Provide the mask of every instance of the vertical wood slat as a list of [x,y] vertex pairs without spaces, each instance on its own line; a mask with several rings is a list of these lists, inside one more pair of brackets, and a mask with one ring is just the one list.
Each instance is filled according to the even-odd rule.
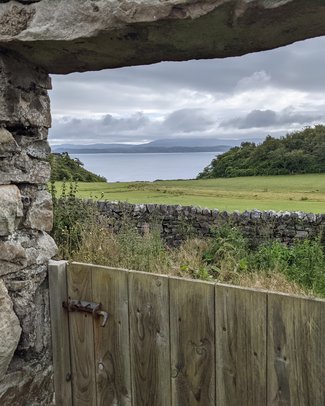
[[221,285],[216,285],[216,370],[217,404],[224,406],[247,406],[256,405],[261,406],[266,405],[266,357],[267,329],[266,323],[267,307],[267,294],[263,292]]
[[[324,381],[325,377],[325,302],[257,291],[230,286],[165,277],[139,272],[125,271],[79,264],[69,266],[69,294],[71,298],[102,302],[104,310],[112,313],[108,324],[110,331],[99,327],[99,322],[95,319],[95,341],[93,333],[93,321],[91,316],[80,313],[70,313],[70,322],[72,346],[73,393],[74,405],[82,406],[105,405],[146,405],[169,406],[172,402],[173,406],[202,405],[277,405],[325,405]],[[51,292],[51,315],[59,335],[52,340],[63,340],[64,324],[54,318],[65,317],[61,309],[63,280],[57,282],[54,272],[50,277],[50,285],[56,286]],[[70,360],[63,352],[56,351],[56,380],[66,384],[63,363]],[[67,402],[70,395],[62,395],[64,387],[60,387],[62,399]],[[216,377],[212,385],[208,383],[213,374],[216,366]],[[132,402],[130,398],[130,372],[131,367]],[[71,406],[71,403],[61,403],[65,406]],[[53,316],[52,311],[62,314]],[[208,361],[212,361],[212,370]],[[214,336],[216,348],[214,353]]]
[[53,356],[54,378],[55,396],[56,404],[62,406],[72,406],[72,391],[71,382],[68,377],[71,376],[70,350],[69,329],[69,325],[68,314],[63,311],[62,303],[68,299],[67,286],[66,261],[50,261],[49,266],[49,288],[50,304],[51,326],[52,336]]
[[130,331],[131,369],[132,391],[132,401],[134,406],[168,406],[170,403],[170,354],[169,331],[169,304],[168,277],[129,271],[129,297]]
[[215,404],[215,342],[214,285],[202,282],[170,278],[169,282],[170,292],[170,317],[171,351],[172,391],[172,406],[203,406]]
[[269,294],[268,301],[268,329],[269,333],[268,350],[268,405],[308,406],[317,405],[325,405],[325,301],[297,298],[279,294]]
[[131,406],[131,400],[130,355],[129,340],[128,290],[128,272],[123,270],[104,268],[92,266],[92,278],[93,296],[96,302],[102,303],[103,310],[109,312],[109,319],[105,327],[100,327],[101,318],[95,321],[95,359],[96,363],[97,401],[97,406],[111,406],[115,405],[124,406]]
[[[70,326],[70,334],[71,350],[72,368],[73,406],[96,406],[96,383],[95,374],[96,368],[94,356],[94,346],[93,319],[91,314],[77,312],[73,312],[69,314]],[[90,267],[80,264],[72,264],[68,266],[68,293],[70,299],[79,300],[93,301],[92,292],[92,272]]]

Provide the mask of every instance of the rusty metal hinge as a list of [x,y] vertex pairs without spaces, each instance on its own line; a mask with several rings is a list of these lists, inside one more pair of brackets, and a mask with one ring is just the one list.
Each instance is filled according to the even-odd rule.
[[103,320],[101,324],[101,327],[105,327],[109,317],[108,313],[102,310],[102,305],[101,303],[97,303],[79,300],[75,300],[69,299],[67,303],[65,300],[62,304],[63,308],[64,308],[69,312],[82,312],[91,313],[94,318],[103,317]]

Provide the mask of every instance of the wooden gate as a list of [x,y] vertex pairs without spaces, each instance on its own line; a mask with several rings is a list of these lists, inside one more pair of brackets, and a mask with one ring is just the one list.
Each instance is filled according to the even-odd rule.
[[[309,299],[212,283],[76,263],[52,262],[49,271],[56,405],[61,406],[122,406],[126,405],[141,406],[261,406],[268,405],[325,406],[325,301]],[[80,300],[102,304],[102,309],[109,314],[108,323],[102,328],[103,317],[77,311],[70,312],[61,305],[70,300]]]

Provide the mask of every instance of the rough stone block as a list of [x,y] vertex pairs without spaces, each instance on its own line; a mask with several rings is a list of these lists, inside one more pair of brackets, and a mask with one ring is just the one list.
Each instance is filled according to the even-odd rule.
[[[18,346],[16,355],[11,370],[16,370],[20,363],[41,362],[46,361],[49,366],[50,346],[49,299],[48,295],[47,278],[47,265],[42,265],[29,268],[14,274],[5,276],[4,281],[10,294],[14,309],[22,328],[22,334]],[[44,358],[48,358],[47,362]]]
[[13,185],[0,185],[0,236],[7,236],[13,233],[16,229],[20,220],[23,215],[23,206],[21,200],[21,195],[19,190],[17,186]]
[[40,232],[38,236],[35,240],[31,240],[31,245],[26,249],[28,265],[38,264],[38,265],[46,263],[57,254],[57,247],[55,242],[51,236],[44,232]]
[[0,241],[0,276],[11,274],[32,266],[46,264],[50,259],[54,257],[57,251],[57,247],[52,237],[44,232],[37,232],[31,235],[27,232],[21,231],[23,232],[16,233],[10,236],[7,241]]
[[20,150],[20,149],[14,138],[12,134],[4,128],[0,128],[0,157],[9,155],[10,157],[10,153],[14,153]]
[[0,404],[4,406],[46,406],[52,404],[53,392],[53,383],[52,379],[53,375],[53,369],[50,365],[45,367],[41,364],[33,362],[33,364],[27,365],[17,371],[9,373],[0,383]]
[[309,235],[308,231],[297,231],[294,236],[295,238],[300,239],[304,239],[308,237]]
[[0,276],[2,276],[16,272],[23,268],[27,266],[27,258],[25,249],[18,243],[11,241],[0,241]]
[[31,158],[25,151],[20,154],[16,154],[10,159],[2,161],[0,159],[0,179],[2,184],[19,183],[40,184],[44,184],[49,181],[50,177],[50,165],[47,161]]
[[2,280],[0,280],[0,349],[0,382],[5,375],[14,353],[17,347],[20,338],[21,330],[20,324],[18,319],[13,309],[13,305],[6,288]]
[[0,63],[0,123],[9,124],[10,126],[17,125],[22,125],[28,127],[44,127],[48,128],[51,126],[50,101],[46,90],[51,88],[51,82],[49,76],[42,70],[33,66],[19,56],[9,52],[1,54]]
[[45,160],[49,158],[50,151],[50,147],[48,143],[45,141],[35,141],[37,142],[31,143],[26,147],[26,151],[27,155],[33,158],[41,159]]
[[38,191],[35,198],[32,202],[28,210],[26,217],[25,226],[29,228],[48,232],[52,230],[53,224],[53,210],[52,197],[47,191],[43,190],[42,191]]
[[14,137],[18,145],[23,149],[29,147],[33,143],[41,141],[46,141],[48,138],[48,128],[44,127],[32,127],[16,126],[12,126],[8,125],[7,128],[11,133]]

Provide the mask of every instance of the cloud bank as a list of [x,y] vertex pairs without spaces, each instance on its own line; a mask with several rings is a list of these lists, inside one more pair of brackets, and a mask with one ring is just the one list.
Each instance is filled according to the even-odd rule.
[[324,100],[325,84],[323,67],[325,63],[325,55],[322,51],[325,44],[325,38],[316,38],[274,50],[228,59],[180,62],[169,62],[145,66],[52,77],[54,89],[51,94],[53,118],[53,127],[50,131],[50,143],[55,144],[69,143],[120,142],[140,143],[160,138],[195,137],[240,138],[264,137],[268,134],[279,135],[325,121],[325,105]]

